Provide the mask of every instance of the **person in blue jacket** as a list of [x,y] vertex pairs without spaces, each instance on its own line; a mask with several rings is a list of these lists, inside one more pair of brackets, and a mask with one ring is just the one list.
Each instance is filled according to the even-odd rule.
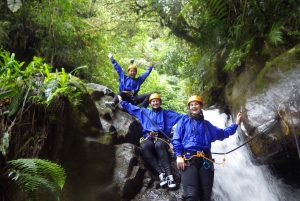
[[108,56],[118,74],[119,78],[119,90],[118,94],[114,97],[113,102],[106,102],[105,105],[111,109],[115,109],[116,108],[118,103],[119,103],[118,95],[122,97],[122,99],[135,105],[142,103],[142,107],[148,108],[149,103],[148,99],[151,94],[146,94],[138,95],[138,93],[142,84],[149,75],[151,73],[153,66],[152,62],[151,61],[151,65],[140,77],[136,78],[137,71],[137,67],[132,63],[128,68],[128,77],[125,73],[123,69],[122,69],[114,58],[112,53],[111,54],[110,52]]
[[202,112],[203,102],[201,97],[194,95],[189,98],[188,105],[190,111],[189,114],[184,116],[178,123],[175,129],[172,141],[176,157],[177,167],[180,171],[182,184],[186,197],[186,201],[210,201],[213,186],[214,174],[213,164],[208,160],[202,157],[203,155],[207,158],[211,160],[211,143],[217,140],[223,140],[236,132],[237,128],[241,121],[242,116],[241,112],[238,113],[236,119],[236,123],[224,129],[219,128],[211,124],[209,121],[205,120]]
[[[152,109],[141,108],[121,100],[123,99],[119,96],[120,103],[123,108],[128,111],[128,113],[138,118],[142,126],[143,130],[142,129],[143,137],[141,141],[141,149],[142,155],[145,161],[155,172],[159,176],[160,182],[160,186],[163,186],[167,184],[169,188],[175,188],[176,186],[173,176],[171,172],[171,166],[170,159],[168,153],[169,146],[168,142],[168,138],[170,138],[171,129],[179,120],[183,115],[170,110],[166,110],[161,108],[162,100],[160,95],[154,92],[149,98],[150,105]],[[162,167],[158,164],[161,163]]]

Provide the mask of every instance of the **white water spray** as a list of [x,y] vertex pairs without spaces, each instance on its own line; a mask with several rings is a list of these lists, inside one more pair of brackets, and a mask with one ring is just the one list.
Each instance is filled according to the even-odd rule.
[[[217,201],[295,201],[300,199],[300,191],[289,186],[283,183],[283,181],[273,176],[266,166],[257,166],[252,163],[249,152],[247,149],[246,145],[226,155],[226,161],[224,166],[218,165],[214,165],[215,170],[215,174],[212,200]],[[223,141],[217,141],[213,143],[211,151],[217,153],[224,153],[236,148],[243,142],[238,142],[238,134],[236,133],[235,135],[231,136]],[[214,125],[220,128],[224,128],[227,120],[226,114],[220,114],[218,109],[203,111],[205,119],[209,121]],[[222,162],[224,155],[212,154],[216,162]],[[230,119],[227,123],[229,126],[232,122]]]

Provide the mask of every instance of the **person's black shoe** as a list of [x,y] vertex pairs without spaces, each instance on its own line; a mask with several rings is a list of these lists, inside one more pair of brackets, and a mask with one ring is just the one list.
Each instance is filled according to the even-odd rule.
[[116,106],[114,102],[105,102],[105,106],[111,109],[111,110],[115,110],[116,108]]

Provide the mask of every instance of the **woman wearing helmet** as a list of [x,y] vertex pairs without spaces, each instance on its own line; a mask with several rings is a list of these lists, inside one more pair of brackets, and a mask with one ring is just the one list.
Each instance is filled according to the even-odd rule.
[[190,97],[187,104],[190,111],[188,115],[186,115],[178,122],[172,140],[176,157],[177,167],[180,171],[182,184],[186,195],[186,201],[196,200],[205,201],[210,201],[213,186],[214,174],[213,164],[208,160],[200,156],[201,152],[205,157],[211,159],[211,143],[217,140],[223,140],[236,132],[237,128],[241,121],[242,116],[241,112],[238,113],[236,119],[236,123],[224,129],[222,129],[212,125],[209,121],[205,120],[202,112],[203,106],[203,102],[201,97],[195,95]]
[[[110,54],[108,56],[111,61],[114,67],[118,74],[119,78],[119,90],[118,95],[119,95],[123,98],[122,99],[135,105],[142,103],[142,107],[148,107],[149,103],[148,99],[151,93],[147,94],[138,95],[138,93],[142,84],[149,75],[151,73],[153,66],[151,61],[151,65],[140,77],[136,78],[137,71],[137,67],[133,64],[133,60],[131,60],[131,65],[127,68],[128,72],[128,77],[125,73],[123,69],[122,69],[114,58],[112,53],[108,53]],[[113,102],[106,102],[105,105],[112,109],[116,109],[115,108],[119,102],[118,97],[119,96],[114,96]]]
[[[171,128],[185,115],[174,112],[175,111],[167,110],[161,108],[162,100],[160,95],[154,92],[149,98],[150,105],[153,109],[147,109],[138,107],[127,102],[121,100],[123,99],[119,96],[120,103],[124,109],[128,111],[132,115],[138,118],[143,128],[142,132],[143,134],[143,139],[144,140],[140,141],[141,145],[141,149],[142,155],[145,161],[154,171],[158,175],[160,179],[160,186],[163,186],[167,184],[169,188],[175,188],[176,186],[173,176],[171,172],[171,166],[170,159],[168,153],[169,146],[167,143],[169,137],[170,139]],[[161,163],[162,167],[160,167],[159,162]]]

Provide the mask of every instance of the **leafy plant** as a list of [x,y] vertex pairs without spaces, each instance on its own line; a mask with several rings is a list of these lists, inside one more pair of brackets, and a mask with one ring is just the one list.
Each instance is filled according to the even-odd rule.
[[[60,193],[65,183],[66,175],[64,169],[60,166],[56,164],[46,160],[42,159],[16,159],[18,160],[13,160],[6,162],[9,168],[8,173],[8,177],[11,177],[13,181],[17,183],[23,192],[26,192],[27,196],[27,200],[37,201],[40,200],[40,195],[44,193],[44,192],[52,197],[50,200],[59,200]],[[43,199],[47,196],[43,195]]]
[[[10,107],[1,115],[6,115],[8,118],[15,117],[12,124],[6,132],[4,132],[3,137],[0,144],[0,148],[5,155],[8,149],[10,130],[16,119],[21,120],[23,111],[27,103],[31,100],[39,104],[45,104],[50,105],[55,98],[59,96],[64,96],[69,98],[70,102],[74,105],[80,104],[81,98],[81,94],[86,92],[85,85],[77,78],[71,75],[71,73],[66,73],[63,68],[61,72],[51,73],[51,68],[48,64],[42,63],[42,58],[34,57],[33,61],[29,63],[29,65],[24,68],[23,66],[24,62],[19,62],[15,60],[15,54],[11,54],[7,51],[2,50],[0,53],[0,98],[10,100]],[[80,69],[85,67],[79,67]]]
[[269,40],[271,43],[272,44],[276,46],[280,43],[283,43],[283,38],[282,33],[280,29],[276,27],[272,27],[271,31],[270,32],[267,36]]

